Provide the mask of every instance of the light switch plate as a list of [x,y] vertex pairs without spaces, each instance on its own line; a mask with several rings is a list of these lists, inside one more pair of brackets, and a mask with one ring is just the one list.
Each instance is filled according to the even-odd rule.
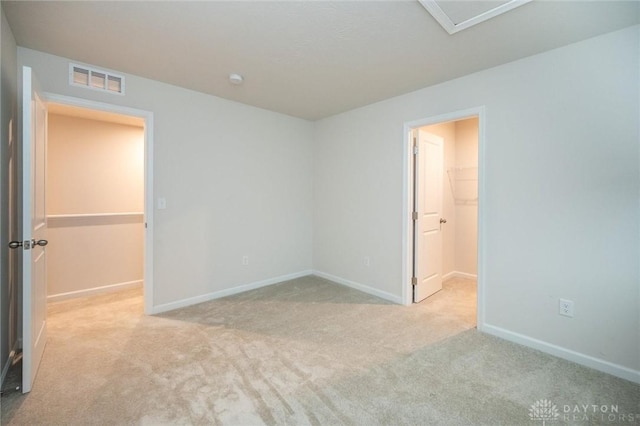
[[162,197],[159,197],[157,200],[157,209],[161,210],[162,209],[166,209],[167,204],[166,202],[166,198]]

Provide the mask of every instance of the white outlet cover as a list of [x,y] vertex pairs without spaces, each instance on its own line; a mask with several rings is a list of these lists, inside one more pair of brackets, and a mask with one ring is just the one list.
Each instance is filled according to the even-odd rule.
[[573,317],[574,315],[574,302],[570,300],[564,299],[559,299],[559,314],[565,316],[569,317]]

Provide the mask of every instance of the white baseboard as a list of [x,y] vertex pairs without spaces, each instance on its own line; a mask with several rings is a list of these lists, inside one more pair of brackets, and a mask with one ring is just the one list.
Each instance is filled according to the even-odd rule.
[[369,294],[373,295],[392,302],[398,304],[402,304],[402,297],[397,295],[392,294],[363,284],[352,281],[333,275],[319,271],[315,270],[314,269],[313,274],[314,275],[334,282],[363,292]]
[[17,340],[14,344],[14,348],[11,350],[3,368],[0,377],[0,388],[3,388],[6,377],[9,369],[13,362],[15,356],[19,349],[18,341]]
[[184,299],[155,306],[152,309],[151,314],[157,314],[185,307],[232,295],[259,288],[279,283],[285,281],[313,274],[311,270],[307,270],[272,278],[251,283],[202,295]]
[[461,278],[468,279],[477,280],[477,274],[473,274],[457,271],[452,271],[448,273],[443,275],[442,279],[445,280],[452,278]]
[[131,281],[114,284],[75,291],[50,295],[47,296],[47,302],[56,302],[73,298],[83,297],[106,293],[142,286],[144,280],[134,280],[136,281]]
[[483,324],[482,327],[478,327],[478,329],[491,335],[541,351],[575,363],[640,384],[640,371],[635,370],[584,354],[577,352],[524,335],[491,325]]

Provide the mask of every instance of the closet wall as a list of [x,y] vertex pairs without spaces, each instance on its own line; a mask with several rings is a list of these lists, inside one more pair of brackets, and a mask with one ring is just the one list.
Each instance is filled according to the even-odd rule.
[[47,182],[48,248],[48,268],[47,275],[48,297],[50,301],[141,285],[143,273],[144,149],[144,132],[142,126],[49,112],[48,123]]
[[455,169],[449,172],[455,191],[454,197],[456,222],[455,237],[455,271],[477,277],[477,229],[478,219],[477,215],[478,197],[478,118],[455,121],[455,133],[456,137],[455,148]]

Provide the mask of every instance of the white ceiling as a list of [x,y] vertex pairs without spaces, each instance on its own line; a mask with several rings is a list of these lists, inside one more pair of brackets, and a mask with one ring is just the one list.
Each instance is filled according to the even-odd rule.
[[[197,2],[179,1],[157,2],[59,2],[3,1],[3,7],[18,45],[121,72],[126,72],[279,112],[312,120],[321,118],[614,30],[640,23],[640,1],[534,1],[464,31],[449,35],[417,1],[265,1]],[[243,74],[246,82],[241,86],[231,86],[227,77],[233,72]],[[451,11],[459,16],[464,12],[456,5]],[[471,7],[482,9],[475,1]]]

